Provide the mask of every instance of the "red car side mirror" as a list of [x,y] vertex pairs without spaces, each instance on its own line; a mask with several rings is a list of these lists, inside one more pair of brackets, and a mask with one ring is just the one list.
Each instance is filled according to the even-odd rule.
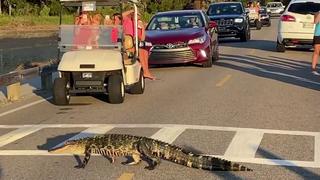
[[210,21],[209,24],[209,28],[217,28],[218,26],[216,22],[214,21]]

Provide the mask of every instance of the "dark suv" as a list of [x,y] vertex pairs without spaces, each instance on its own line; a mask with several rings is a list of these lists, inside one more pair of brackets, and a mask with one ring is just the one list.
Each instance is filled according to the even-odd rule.
[[250,32],[249,19],[247,14],[241,2],[222,2],[220,3],[215,3],[211,4],[207,12],[207,14],[210,18],[212,20],[216,22],[218,26],[218,33],[219,37],[235,37],[240,38],[241,41],[246,41],[250,40],[251,37]]

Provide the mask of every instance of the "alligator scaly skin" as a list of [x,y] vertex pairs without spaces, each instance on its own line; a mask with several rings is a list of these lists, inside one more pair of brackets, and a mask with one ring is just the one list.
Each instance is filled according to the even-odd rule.
[[64,153],[85,154],[83,162],[79,167],[84,168],[87,164],[92,154],[99,154],[108,158],[113,162],[115,157],[124,156],[131,156],[134,161],[126,164],[130,165],[138,164],[143,156],[153,162],[146,168],[152,170],[160,163],[160,159],[166,160],[189,167],[213,171],[252,171],[251,169],[236,163],[215,157],[198,155],[187,151],[179,147],[163,142],[151,138],[128,135],[120,134],[105,134],[105,135],[68,141],[62,146],[48,151],[54,153]]

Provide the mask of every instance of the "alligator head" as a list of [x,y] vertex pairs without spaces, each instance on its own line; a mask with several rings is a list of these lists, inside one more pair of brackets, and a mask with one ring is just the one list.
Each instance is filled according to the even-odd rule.
[[48,150],[48,152],[55,154],[75,154],[80,155],[85,153],[86,148],[86,144],[84,142],[76,140],[72,140],[65,142],[62,146],[51,148],[53,149]]

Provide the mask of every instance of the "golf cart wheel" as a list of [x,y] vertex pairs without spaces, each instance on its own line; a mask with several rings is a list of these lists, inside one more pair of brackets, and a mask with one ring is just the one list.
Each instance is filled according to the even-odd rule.
[[55,104],[58,105],[68,105],[70,100],[70,96],[68,92],[67,81],[66,79],[62,78],[57,78],[54,80],[53,91],[53,99]]
[[123,79],[121,75],[117,74],[109,76],[108,81],[108,99],[109,103],[114,104],[118,104],[123,103],[125,95],[125,89]]
[[269,21],[267,25],[267,27],[270,27],[271,25],[271,21]]
[[277,41],[277,45],[276,48],[277,52],[285,52],[286,49],[284,44],[280,43]]
[[140,74],[139,81],[133,85],[131,86],[130,91],[131,94],[143,94],[145,89],[145,80],[143,76],[143,72],[141,70]]
[[262,24],[261,21],[256,21],[256,29],[259,30],[262,28]]

